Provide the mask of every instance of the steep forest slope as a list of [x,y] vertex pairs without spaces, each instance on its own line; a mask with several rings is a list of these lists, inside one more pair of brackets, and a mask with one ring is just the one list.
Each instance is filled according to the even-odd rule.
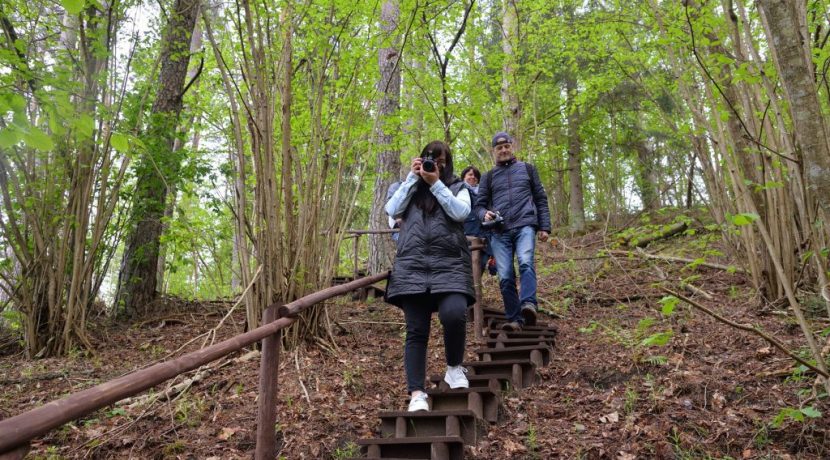
[[[544,318],[560,328],[553,361],[540,371],[540,382],[529,389],[504,395],[505,421],[492,426],[485,440],[467,452],[470,459],[553,458],[828,458],[826,403],[811,396],[814,376],[754,333],[738,330],[666,294],[661,288],[669,288],[735,322],[755,325],[790,349],[803,355],[804,344],[797,325],[783,305],[762,301],[735,259],[728,257],[717,233],[693,219],[684,233],[652,243],[643,253],[659,256],[649,258],[618,244],[671,225],[671,218],[657,226],[640,221],[625,234],[590,233],[581,237],[563,237],[541,247],[537,262]],[[327,305],[333,338],[282,354],[278,425],[281,458],[346,458],[356,453],[355,439],[372,436],[378,425],[375,415],[379,410],[404,409],[406,402],[402,364],[403,318],[401,312],[377,299],[364,302],[341,298]],[[241,354],[208,370],[179,393],[166,395],[151,403],[114,406],[61,429],[36,442],[29,458],[250,458],[254,449],[258,361],[255,353]],[[7,417],[138,368],[170,354],[198,348],[204,339],[190,340],[215,326],[233,302],[193,303],[168,298],[133,325],[99,323],[91,329],[100,346],[92,353],[29,361],[19,351],[0,357],[0,416]],[[428,367],[431,373],[443,370],[440,324],[435,319]],[[245,311],[238,311],[216,332],[217,341],[242,331]],[[485,304],[498,305],[497,279],[484,275]],[[808,319],[828,326],[819,303]],[[691,263],[662,259],[665,255],[689,259]],[[810,298],[805,293],[804,306],[811,307]]]

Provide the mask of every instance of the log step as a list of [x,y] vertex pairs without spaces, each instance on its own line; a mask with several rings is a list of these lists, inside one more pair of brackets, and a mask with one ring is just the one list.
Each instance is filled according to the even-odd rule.
[[367,458],[400,459],[451,460],[462,459],[464,450],[463,439],[459,436],[431,436],[429,437],[383,438],[360,439],[356,442],[362,449],[363,453]]
[[[548,332],[554,335],[557,333],[557,329],[555,325],[543,322],[537,322],[537,324],[532,326],[524,325],[522,328],[523,331],[543,332]],[[484,317],[484,325],[491,330],[501,330],[503,324],[507,322],[504,316],[498,317]]]
[[474,445],[486,434],[487,428],[486,423],[470,410],[444,410],[440,411],[419,411],[415,412],[397,411],[382,412],[378,415],[381,420],[381,436],[398,438],[405,437],[421,437],[460,436],[466,445]]
[[498,422],[499,416],[502,411],[501,394],[500,388],[492,388],[472,387],[474,388],[450,389],[446,390],[440,389],[427,389],[426,392],[429,397],[431,410],[435,411],[452,410],[471,410],[477,417],[492,423]]
[[526,388],[534,383],[536,379],[536,365],[529,359],[523,360],[505,360],[477,361],[461,363],[468,369],[468,380],[470,375],[483,375],[510,374],[513,385],[518,389]]
[[478,354],[480,360],[484,362],[495,361],[493,360],[511,361],[530,360],[538,367],[546,366],[550,362],[551,356],[551,348],[547,346],[532,345],[532,346],[505,347],[499,348],[481,348],[474,351]]
[[509,339],[526,338],[555,339],[557,332],[556,330],[537,331],[526,329],[514,332],[512,331],[505,331],[497,329],[491,329],[488,333],[488,337],[492,339],[505,338]]
[[503,348],[527,346],[532,346],[537,345],[542,346],[546,346],[552,350],[555,345],[555,338],[551,336],[539,338],[540,337],[534,337],[510,339],[505,337],[503,338],[488,338],[485,342],[489,348]]
[[[512,381],[512,373],[493,374],[483,375],[475,375],[468,373],[467,376],[470,387],[499,388],[504,392],[513,388],[519,388],[518,384]],[[429,376],[429,382],[435,386],[442,389],[448,390],[449,386],[443,380],[444,374],[434,374]]]

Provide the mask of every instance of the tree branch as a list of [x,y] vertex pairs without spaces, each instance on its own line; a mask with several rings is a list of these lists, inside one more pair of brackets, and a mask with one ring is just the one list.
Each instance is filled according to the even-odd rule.
[[738,329],[752,333],[760,337],[801,364],[825,378],[830,378],[830,375],[802,358],[793,352],[789,350],[778,340],[762,331],[758,327],[750,325],[736,323],[718,314],[706,307],[688,298],[665,287],[661,287],[661,290],[679,299],[723,323]]

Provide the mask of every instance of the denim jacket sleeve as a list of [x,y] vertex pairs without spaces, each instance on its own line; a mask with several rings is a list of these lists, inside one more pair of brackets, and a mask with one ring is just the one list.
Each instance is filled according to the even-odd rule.
[[470,194],[466,187],[462,187],[456,196],[452,192],[441,180],[435,182],[430,188],[430,190],[449,217],[456,222],[464,222],[471,211],[471,205]]
[[394,219],[401,216],[405,211],[415,191],[415,185],[419,179],[414,173],[410,172],[405,180],[398,188],[387,202],[385,208],[387,214]]

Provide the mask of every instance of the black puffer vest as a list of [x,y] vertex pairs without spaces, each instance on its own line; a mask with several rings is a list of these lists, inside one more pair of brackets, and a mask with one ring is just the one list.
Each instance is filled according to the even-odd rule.
[[[466,295],[469,306],[475,302],[471,264],[471,255],[464,232],[463,223],[453,221],[438,203],[432,214],[427,214],[416,206],[414,202],[410,202],[403,216],[394,264],[387,286],[386,301],[401,307],[401,301],[404,296],[428,293],[460,293]],[[451,191],[455,196],[465,187],[460,180],[449,185]]]

